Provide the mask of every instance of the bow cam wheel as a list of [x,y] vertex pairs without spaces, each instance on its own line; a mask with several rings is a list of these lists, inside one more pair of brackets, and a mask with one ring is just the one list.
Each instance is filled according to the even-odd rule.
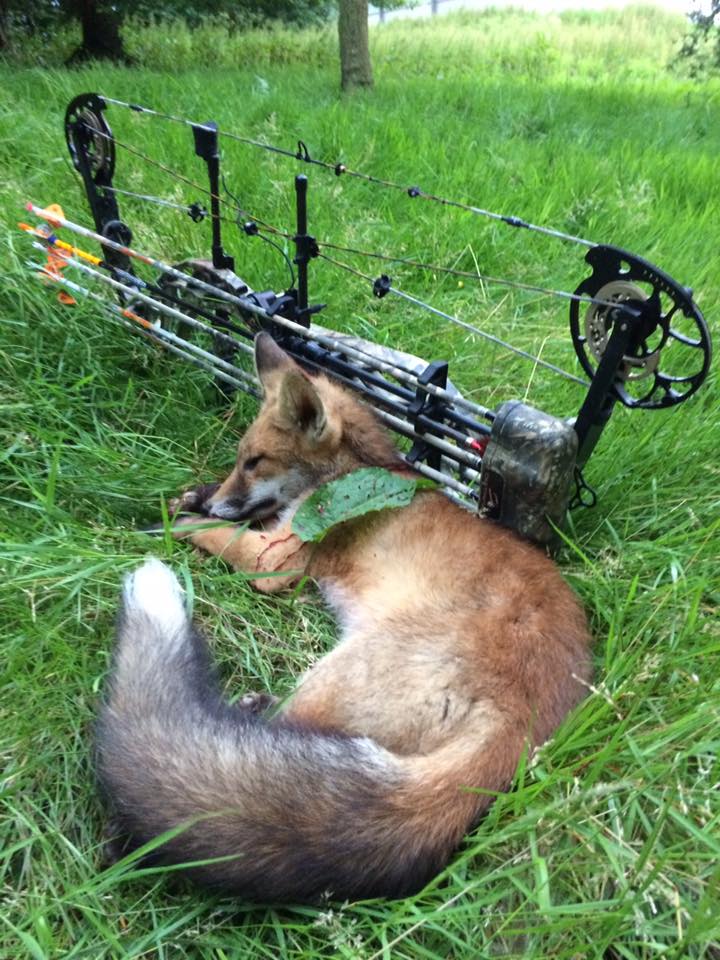
[[[707,376],[711,358],[710,335],[703,316],[693,300],[692,291],[644,260],[618,248],[599,246],[589,250],[585,260],[593,267],[593,273],[580,284],[574,294],[584,300],[573,300],[570,309],[570,325],[573,344],[583,369],[592,379],[604,355],[618,316],[633,325],[629,348],[617,367],[614,389],[619,400],[628,407],[655,409],[677,405],[692,395]],[[581,315],[586,297],[591,301]]]
[[104,101],[95,94],[84,94],[75,98],[68,106],[64,122],[67,144],[75,169],[82,171],[76,138],[80,138],[88,159],[91,174],[96,184],[109,184],[113,177],[115,166],[115,146],[112,132],[103,115],[106,106]]

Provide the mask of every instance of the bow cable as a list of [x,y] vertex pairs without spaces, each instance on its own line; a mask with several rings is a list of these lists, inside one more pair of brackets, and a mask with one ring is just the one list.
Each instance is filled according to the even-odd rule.
[[168,200],[164,198],[147,195],[111,186],[105,186],[103,189],[113,194],[126,196],[157,205],[179,210],[188,213],[190,205]]
[[[337,176],[344,175],[389,188],[402,191],[412,198],[419,198],[456,208],[519,228],[589,247],[598,246],[595,242],[551,228],[531,223],[517,216],[500,214],[474,205],[446,198],[422,190],[415,186],[408,186],[349,168],[344,163],[333,163],[313,158],[309,153],[303,141],[298,141],[298,150],[294,152],[275,145],[218,129],[217,134],[228,139],[314,165],[334,172]],[[154,116],[158,118],[196,128],[207,130],[213,129],[206,125],[139,105],[100,95],[101,98],[108,103],[124,107],[134,112]]]
[[[424,309],[506,349],[511,352],[544,367],[569,380],[585,387],[589,387],[589,382],[551,363],[533,355],[504,341],[496,336],[486,332],[475,326],[452,315],[448,314],[429,304],[405,292],[394,287],[388,283],[383,290],[392,293]],[[320,253],[319,257],[331,263],[337,267],[353,274],[369,282],[375,287],[376,280],[370,276],[348,265]],[[535,289],[526,284],[525,289]]]
[[[408,266],[413,268],[465,278],[492,285],[498,285],[578,302],[611,308],[617,307],[617,303],[600,299],[584,294],[577,294],[522,282],[444,266],[425,263],[421,261],[348,247],[321,240],[316,240],[319,246],[365,257]],[[113,141],[119,146],[150,165],[158,168],[168,175],[204,193],[212,199],[241,213],[270,233],[288,240],[293,240],[293,235],[260,219],[206,188],[128,145],[100,131],[93,131],[94,135]],[[220,216],[222,222],[238,226],[237,219]],[[331,263],[337,263],[330,258],[325,257]]]

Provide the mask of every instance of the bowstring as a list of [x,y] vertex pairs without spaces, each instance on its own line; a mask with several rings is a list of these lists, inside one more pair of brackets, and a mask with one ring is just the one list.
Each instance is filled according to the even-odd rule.
[[[405,257],[401,257],[344,246],[323,240],[317,240],[318,246],[390,263],[396,263],[420,270],[436,272],[489,284],[498,285],[568,300],[610,308],[616,308],[618,303],[597,298],[522,282],[424,262]],[[196,189],[225,206],[231,206],[236,212],[236,218],[231,218],[218,215],[221,222],[237,226],[237,212],[241,213],[257,224],[263,230],[287,240],[294,240],[292,235],[244,210],[220,195],[213,194],[210,190],[110,135],[93,130],[94,134],[113,141],[119,146],[150,165],[160,169],[166,174]],[[186,121],[143,108],[144,112],[170,119],[176,119],[191,126],[196,126]],[[329,262],[333,262],[332,258],[326,258]]]

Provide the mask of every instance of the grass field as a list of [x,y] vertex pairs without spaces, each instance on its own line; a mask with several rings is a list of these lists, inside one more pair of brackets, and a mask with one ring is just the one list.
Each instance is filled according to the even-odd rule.
[[[193,575],[196,614],[211,633],[229,694],[251,689],[289,690],[297,674],[332,644],[333,627],[314,594],[278,600],[259,597],[218,561],[138,532],[161,515],[163,498],[226,469],[254,404],[245,397],[230,419],[203,373],[157,356],[84,304],[66,309],[22,267],[30,246],[14,227],[25,201],[61,202],[69,218],[90,223],[80,187],[66,156],[61,117],[71,96],[92,89],[291,146],[302,137],[314,155],[635,251],[691,286],[712,327],[720,307],[719,85],[692,83],[665,69],[682,32],[681,22],[646,9],[617,14],[541,19],[514,14],[395,24],[374,35],[375,91],[340,98],[331,32],[253,34],[229,39],[216,24],[193,36],[180,29],[137,31],[129,45],[135,56],[155,65],[130,70],[100,66],[74,73],[10,62],[0,67],[0,179],[4,276],[0,289],[1,478],[2,750],[5,767],[0,842],[1,958],[395,958],[720,958],[720,712],[718,387],[714,376],[690,402],[672,412],[617,411],[586,473],[600,496],[596,510],[575,513],[560,564],[588,608],[596,641],[597,687],[467,840],[447,870],[419,896],[402,901],[268,909],[204,895],[129,866],[107,871],[101,866],[102,813],[92,781],[92,720],[106,673],[120,578],[151,552]],[[323,239],[572,290],[588,272],[578,248],[305,168],[311,177],[311,228]],[[575,413],[578,389],[390,297],[374,302],[362,281],[315,262],[310,294],[328,304],[323,321],[435,358],[450,357],[453,378],[483,404],[520,396],[559,415]],[[563,302],[396,268],[396,283],[449,311],[576,371]],[[284,228],[292,228],[292,162],[234,144],[224,152],[228,181],[247,209]],[[180,214],[129,201],[122,205],[138,246],[171,261],[208,250],[207,230]],[[188,130],[115,110],[108,115],[117,137],[190,176],[201,177]],[[227,235],[239,271],[255,288],[280,288],[286,280],[281,259],[257,240]],[[199,198],[120,152],[116,185],[188,202]],[[37,52],[52,66],[73,39],[63,35]]]

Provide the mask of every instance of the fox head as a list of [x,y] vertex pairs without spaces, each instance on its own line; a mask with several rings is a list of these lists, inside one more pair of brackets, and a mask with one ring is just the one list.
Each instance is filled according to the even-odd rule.
[[362,466],[399,466],[399,455],[386,432],[366,406],[323,375],[311,377],[265,333],[259,333],[255,341],[255,362],[263,393],[263,401],[257,416],[240,441],[235,466],[229,475],[203,505],[203,510],[211,516],[234,520],[259,520],[275,515],[297,498],[324,482]]

